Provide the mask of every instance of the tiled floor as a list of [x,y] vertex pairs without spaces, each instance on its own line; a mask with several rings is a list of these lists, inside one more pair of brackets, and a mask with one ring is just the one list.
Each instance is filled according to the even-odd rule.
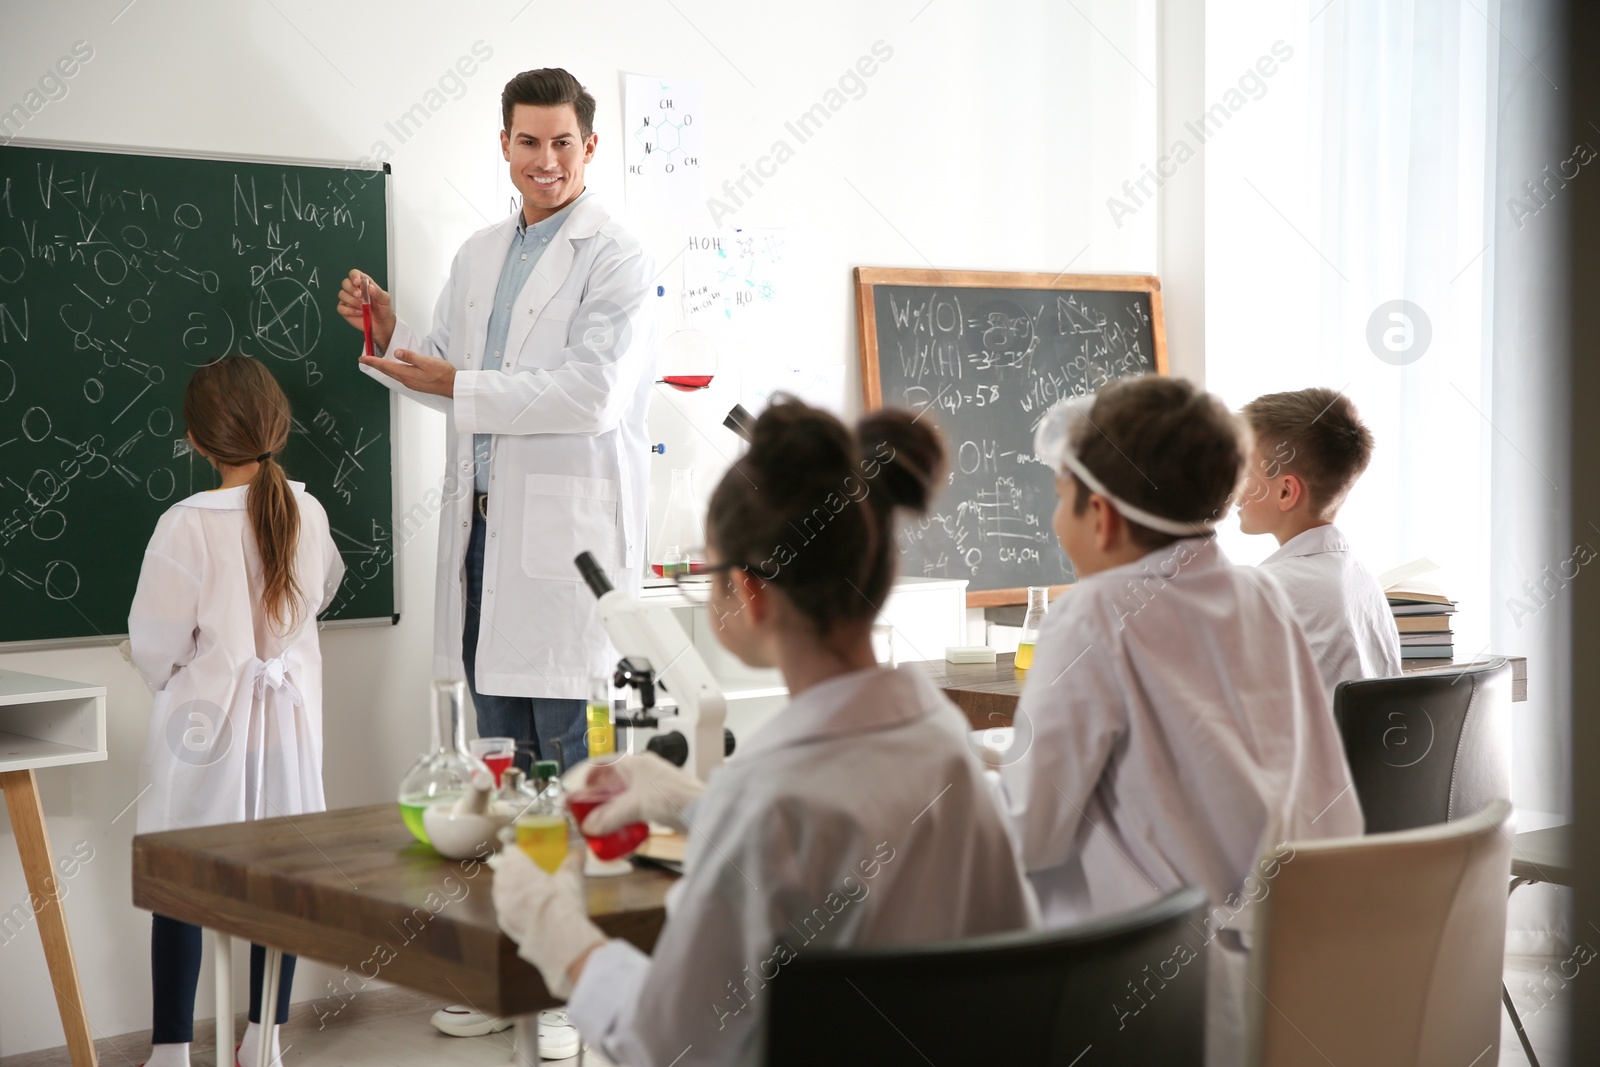
[[[433,998],[391,988],[365,996],[361,1014],[349,1022],[319,1030],[315,1016],[301,1005],[283,1030],[284,1067],[472,1067],[501,1067],[511,1060],[510,1032],[479,1038],[449,1038],[433,1030],[427,1019],[440,1004]],[[1556,960],[1543,957],[1507,957],[1505,978],[1543,1067],[1566,1067],[1564,1040],[1571,1000],[1555,975]],[[102,1067],[137,1067],[148,1053],[147,1031],[97,1042]],[[69,1067],[65,1048],[0,1059],[0,1067]],[[1525,1067],[1526,1059],[1513,1028],[1502,1011],[1500,1063],[1504,1067]],[[198,1023],[193,1067],[215,1067],[208,1023]],[[584,1067],[610,1067],[609,1062],[591,1051],[583,1058]],[[575,1058],[556,1062],[564,1067],[578,1063]],[[1493,1067],[1487,1058],[1471,1067]]]

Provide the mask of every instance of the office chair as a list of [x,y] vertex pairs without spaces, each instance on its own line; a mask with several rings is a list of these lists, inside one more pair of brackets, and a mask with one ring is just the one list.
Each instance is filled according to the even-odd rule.
[[1334,709],[1368,834],[1410,829],[1474,814],[1493,798],[1509,796],[1510,664],[1499,657],[1483,663],[1431,673],[1339,683],[1334,693]]
[[1382,1067],[1454,1067],[1495,1062],[1499,1046],[1499,1009],[1505,933],[1506,884],[1511,868],[1511,804],[1495,798],[1479,813],[1419,829],[1294,844],[1257,908],[1246,1001],[1246,1063],[1252,1067],[1324,1067],[1329,1063]]
[[1096,1065],[1161,1063],[1167,1067],[1201,1066],[1204,1057],[1207,950],[1203,922],[1206,905],[1204,892],[1191,886],[1138,910],[1067,929],[999,935],[943,943],[879,948],[804,948],[772,984],[766,1041],[768,1067],[808,1067],[828,1063],[917,1064],[936,1063],[995,1063],[1089,1067]]

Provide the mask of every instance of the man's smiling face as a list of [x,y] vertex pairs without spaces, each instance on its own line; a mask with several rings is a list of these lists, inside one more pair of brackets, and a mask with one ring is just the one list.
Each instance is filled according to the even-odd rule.
[[503,157],[510,163],[510,178],[523,197],[525,220],[530,223],[541,221],[573,200],[584,190],[584,169],[594,155],[598,139],[596,133],[583,137],[574,107],[569,104],[554,106],[517,104],[513,111],[509,130],[502,131]]

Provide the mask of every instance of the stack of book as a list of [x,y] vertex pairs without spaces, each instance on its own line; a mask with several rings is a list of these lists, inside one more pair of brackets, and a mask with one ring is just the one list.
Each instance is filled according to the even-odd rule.
[[1429,582],[1418,579],[1418,575],[1437,568],[1424,559],[1383,575],[1380,580],[1399,632],[1402,660],[1425,659],[1452,659],[1454,650],[1451,617],[1457,610],[1456,604]]

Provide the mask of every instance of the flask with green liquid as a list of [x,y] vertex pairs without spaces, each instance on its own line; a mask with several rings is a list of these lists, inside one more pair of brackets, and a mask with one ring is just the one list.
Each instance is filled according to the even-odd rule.
[[463,714],[466,701],[466,686],[461,680],[435,680],[432,685],[432,714],[430,722],[430,751],[419,759],[403,778],[398,791],[398,799],[402,820],[415,837],[424,844],[430,843],[423,824],[422,813],[430,805],[441,800],[459,798],[468,787],[475,769],[488,773],[487,766],[467,752]]

